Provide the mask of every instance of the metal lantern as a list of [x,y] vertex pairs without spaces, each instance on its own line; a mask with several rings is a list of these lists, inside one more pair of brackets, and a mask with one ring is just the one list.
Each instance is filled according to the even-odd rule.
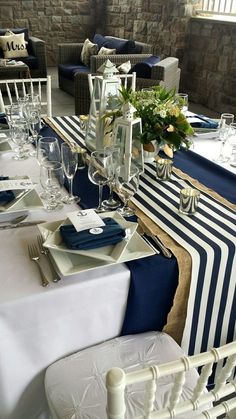
[[142,132],[142,123],[141,118],[137,117],[135,119],[134,114],[136,110],[131,103],[125,103],[122,107],[123,116],[116,119],[114,123],[113,134],[113,147],[120,147],[120,154],[121,164],[127,166],[127,173],[129,177],[131,162],[136,165],[139,169],[139,173],[142,173],[144,170],[143,153],[143,146],[141,142],[139,137]]
[[90,150],[95,149],[104,148],[104,121],[103,117],[105,112],[114,109],[117,103],[117,99],[119,95],[119,90],[121,86],[121,80],[116,75],[118,71],[113,63],[108,59],[97,71],[103,75],[94,76],[94,81],[90,109],[89,118],[86,135],[86,142],[87,146]]

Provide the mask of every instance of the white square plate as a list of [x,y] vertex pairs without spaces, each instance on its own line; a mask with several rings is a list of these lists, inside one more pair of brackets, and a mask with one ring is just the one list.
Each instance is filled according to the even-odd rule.
[[[140,236],[137,232],[134,232],[132,236],[129,240],[121,256],[117,261],[109,262],[104,260],[100,260],[95,258],[86,256],[81,254],[77,254],[69,252],[63,252],[50,248],[50,251],[55,267],[60,275],[67,276],[104,266],[109,266],[117,263],[121,263],[142,258],[145,257],[150,256],[155,254],[155,252]],[[38,227],[43,237],[47,237],[58,229],[61,224],[61,220],[56,222],[46,223],[38,225]]]
[[[38,209],[43,207],[43,203],[36,190],[32,189],[22,196],[21,193],[24,191],[22,190],[17,191],[19,198],[13,201],[12,202],[11,204],[6,210],[0,211],[0,220],[3,221],[9,219],[9,214],[13,214],[25,212],[31,210]],[[25,178],[21,180],[23,181],[27,181],[28,177],[23,177]]]
[[[101,260],[108,262],[116,262],[121,258],[124,251],[130,239],[134,233],[137,227],[137,223],[133,222],[126,221],[119,213],[115,212],[108,212],[100,214],[101,218],[109,217],[114,219],[117,223],[127,231],[127,237],[115,245],[111,245],[93,249],[87,250],[77,250],[69,249],[65,244],[62,239],[59,229],[60,225],[71,224],[70,220],[67,219],[61,222],[57,229],[51,234],[46,236],[47,237],[44,243],[44,247],[62,252],[78,254],[84,256]],[[42,227],[46,224],[43,224],[39,227]],[[49,223],[45,223],[48,225]]]

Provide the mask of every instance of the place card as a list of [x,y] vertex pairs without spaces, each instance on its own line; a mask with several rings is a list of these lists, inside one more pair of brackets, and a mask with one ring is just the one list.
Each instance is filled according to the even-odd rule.
[[92,209],[88,209],[86,210],[81,210],[68,213],[67,216],[68,218],[74,226],[77,232],[85,230],[94,229],[98,227],[106,226],[105,225],[105,224],[100,216]]
[[1,180],[0,183],[0,193],[1,191],[12,190],[27,190],[33,189],[35,188],[35,184],[29,179],[10,179],[8,180]]

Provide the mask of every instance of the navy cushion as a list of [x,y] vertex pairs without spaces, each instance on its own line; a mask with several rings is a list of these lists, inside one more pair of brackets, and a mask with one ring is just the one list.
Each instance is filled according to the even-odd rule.
[[38,69],[39,65],[38,66],[38,61],[37,57],[30,55],[27,57],[21,57],[13,59],[16,61],[21,61],[25,63],[31,70]]
[[118,39],[106,38],[103,36],[99,34],[95,34],[93,40],[93,42],[97,44],[99,49],[102,47],[108,48],[115,49],[117,54],[130,54],[135,53],[135,42],[130,40],[122,40]]
[[134,65],[131,69],[129,73],[136,72],[137,79],[138,78],[151,78],[151,73],[152,67],[156,65],[160,60],[160,57],[158,56],[150,56],[141,62]]
[[89,73],[90,71],[89,67],[86,66],[81,64],[71,64],[67,63],[69,64],[60,64],[58,65],[58,69],[59,75],[67,79],[72,80],[74,79],[74,75],[76,72],[80,72]]

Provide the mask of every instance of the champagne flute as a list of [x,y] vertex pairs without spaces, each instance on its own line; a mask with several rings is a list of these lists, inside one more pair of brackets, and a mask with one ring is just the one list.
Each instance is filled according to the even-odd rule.
[[113,190],[114,185],[115,181],[115,173],[116,169],[120,164],[120,148],[116,147],[114,148],[110,148],[108,147],[104,149],[107,150],[111,152],[112,156],[113,173],[112,176],[111,180],[109,182],[109,195],[108,199],[103,201],[102,203],[103,207],[107,210],[113,210],[117,209],[121,205],[119,200],[114,199]]
[[112,155],[110,151],[102,149],[104,150],[97,150],[91,153],[89,164],[88,173],[89,180],[93,183],[99,186],[99,203],[97,207],[95,211],[99,213],[107,210],[102,206],[102,197],[103,185],[107,184],[112,178],[113,173],[112,160]]
[[64,196],[62,200],[65,204],[71,204],[77,202],[77,204],[80,200],[80,197],[76,196],[73,195],[73,180],[78,167],[78,155],[76,151],[73,151],[67,143],[63,143],[61,147],[62,162],[65,175],[67,179],[69,186],[69,195]]
[[221,118],[218,127],[219,138],[221,142],[220,152],[219,155],[214,161],[218,163],[223,163],[228,161],[228,159],[224,154],[224,152],[225,144],[228,138],[230,131],[230,126],[232,122],[233,124],[234,119],[234,115],[229,113],[223,113],[222,115],[221,113]]
[[116,186],[118,194],[120,195],[124,202],[124,206],[117,209],[118,213],[125,217],[129,217],[134,215],[134,210],[128,207],[128,203],[130,199],[137,191],[139,187],[139,170],[137,166],[131,164],[129,171],[127,166],[119,166],[116,170]]

